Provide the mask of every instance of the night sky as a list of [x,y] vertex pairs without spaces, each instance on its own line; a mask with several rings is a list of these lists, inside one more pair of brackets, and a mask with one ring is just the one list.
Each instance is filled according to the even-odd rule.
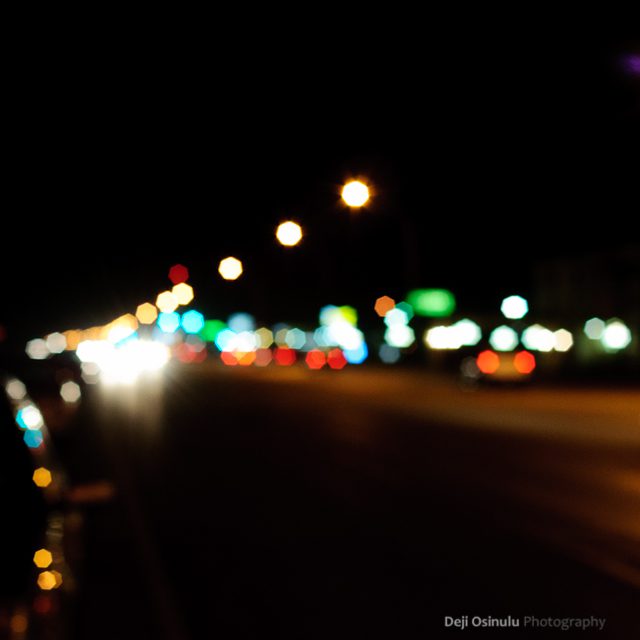
[[[378,294],[402,298],[411,286],[447,286],[456,292],[462,309],[494,308],[503,295],[530,290],[532,265],[548,257],[580,255],[636,243],[629,224],[637,218],[639,79],[624,73],[619,56],[639,50],[637,43],[621,38],[562,38],[542,43],[533,40],[432,46],[390,55],[386,47],[350,51],[342,60],[324,60],[299,73],[279,59],[254,58],[232,74],[219,60],[195,67],[134,70],[120,75],[93,68],[82,74],[60,74],[39,88],[37,100],[26,100],[16,108],[9,137],[1,261],[4,282],[0,318],[10,337],[30,338],[47,332],[104,323],[169,287],[167,271],[174,262],[189,266],[199,305],[210,317],[226,317],[231,311],[248,310],[264,321],[313,322],[321,305],[331,303],[370,308]],[[364,177],[375,189],[371,205],[354,215],[339,203],[339,186],[349,177]],[[289,217],[303,224],[306,234],[300,247],[286,250],[275,243],[274,226]],[[236,283],[221,282],[216,270],[219,259],[231,254],[243,259],[246,274]]]

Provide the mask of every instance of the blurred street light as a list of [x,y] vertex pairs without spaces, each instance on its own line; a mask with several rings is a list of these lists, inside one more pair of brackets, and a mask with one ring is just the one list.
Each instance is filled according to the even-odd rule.
[[172,293],[180,305],[187,305],[192,301],[194,297],[194,293],[193,288],[189,285],[183,282],[176,285],[172,288]]
[[370,196],[368,187],[363,183],[359,181],[352,181],[343,186],[341,196],[343,200],[349,207],[356,208],[363,206],[368,201]]
[[501,304],[501,311],[506,318],[511,319],[521,319],[528,313],[529,309],[527,301],[522,297],[515,294],[504,299]]
[[218,270],[223,279],[228,280],[236,280],[243,272],[242,262],[234,257],[228,257],[220,261]]
[[156,303],[157,308],[164,313],[170,313],[174,311],[180,305],[175,295],[172,292],[166,291],[161,293],[157,296]]
[[137,307],[136,312],[136,317],[141,324],[151,324],[155,322],[157,318],[158,312],[156,307],[152,304],[147,302],[142,304]]
[[302,237],[302,229],[300,225],[292,221],[287,221],[282,223],[277,227],[276,236],[279,242],[284,246],[288,247],[297,245],[300,241]]

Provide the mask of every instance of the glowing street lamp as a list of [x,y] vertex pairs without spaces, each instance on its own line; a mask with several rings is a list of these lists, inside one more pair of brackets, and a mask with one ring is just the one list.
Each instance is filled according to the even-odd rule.
[[237,279],[243,272],[242,262],[234,257],[228,257],[220,261],[218,270],[223,279],[232,281]]
[[362,181],[352,181],[344,185],[341,194],[342,199],[349,207],[358,208],[364,205],[368,201],[370,196],[369,189]]
[[276,235],[279,242],[284,246],[288,247],[297,245],[300,241],[303,235],[301,226],[293,221],[282,222],[277,228]]

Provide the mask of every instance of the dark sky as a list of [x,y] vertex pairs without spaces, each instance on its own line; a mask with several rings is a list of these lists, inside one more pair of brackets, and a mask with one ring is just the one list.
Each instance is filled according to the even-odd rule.
[[[639,81],[623,73],[619,56],[639,50],[633,40],[591,36],[437,43],[390,52],[388,46],[371,42],[296,68],[287,62],[295,53],[276,58],[258,55],[231,67],[218,58],[195,65],[165,65],[163,60],[112,69],[109,63],[44,71],[36,91],[17,99],[5,151],[5,198],[1,264],[5,282],[0,318],[14,337],[105,322],[168,286],[167,269],[178,260],[190,267],[200,304],[209,315],[226,317],[231,310],[251,310],[265,321],[287,320],[312,322],[319,307],[326,303],[369,305],[381,293],[402,297],[410,286],[451,286],[468,309],[495,305],[502,295],[529,289],[532,264],[549,256],[576,255],[635,242],[627,225],[637,217]],[[364,175],[376,190],[370,207],[354,216],[339,204],[338,190],[344,179]],[[289,217],[302,223],[307,234],[300,248],[285,251],[274,243],[275,224]],[[221,282],[216,273],[217,260],[232,253],[245,261],[246,273],[235,285]]]

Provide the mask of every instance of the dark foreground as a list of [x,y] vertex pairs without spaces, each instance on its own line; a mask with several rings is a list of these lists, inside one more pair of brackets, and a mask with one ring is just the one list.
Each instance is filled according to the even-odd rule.
[[73,425],[58,437],[60,451],[75,484],[107,479],[115,484],[115,499],[84,508],[84,548],[76,554],[75,639],[218,638],[402,638],[457,637],[462,631],[445,627],[445,616],[519,617],[521,627],[485,629],[485,636],[509,638],[567,636],[541,628],[523,633],[524,616],[571,618],[606,618],[604,632],[583,631],[579,637],[640,638],[640,592],[636,569],[640,535],[640,476],[638,459],[640,421],[631,396],[616,399],[617,414],[592,401],[537,390],[544,402],[527,390],[479,390],[470,401],[452,385],[425,378],[401,380],[391,373],[226,370],[207,365],[167,371],[162,383],[148,382],[131,389],[90,389]]

